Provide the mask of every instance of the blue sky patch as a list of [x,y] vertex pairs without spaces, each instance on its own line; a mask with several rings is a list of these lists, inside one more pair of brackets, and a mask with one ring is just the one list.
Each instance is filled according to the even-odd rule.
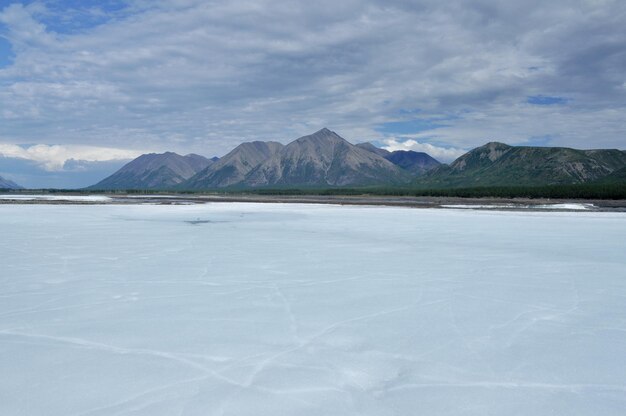
[[61,34],[74,34],[106,23],[113,18],[118,17],[124,10],[127,6],[125,2],[117,0],[65,0],[61,1],[49,1],[45,3],[47,9],[50,13],[40,16],[40,21],[45,24],[48,30]]
[[14,55],[9,41],[0,35],[0,68],[10,65],[13,59]]
[[392,122],[384,123],[378,126],[377,130],[382,133],[393,134],[411,134],[443,127],[445,125],[440,123],[441,120],[415,119],[411,120]]
[[544,105],[544,106],[565,104],[568,100],[564,97],[552,96],[536,95],[538,96],[531,96],[527,98],[527,103],[535,105]]

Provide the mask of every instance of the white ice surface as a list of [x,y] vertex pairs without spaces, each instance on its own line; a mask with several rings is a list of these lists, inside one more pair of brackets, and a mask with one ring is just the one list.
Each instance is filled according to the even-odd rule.
[[594,208],[594,204],[582,203],[560,203],[558,204],[550,204],[538,205],[537,208],[548,209],[556,209],[577,210],[586,210]]
[[[172,199],[181,198],[181,196],[181,195],[171,195],[151,194],[141,194],[139,195],[124,195],[124,198],[137,199],[153,198],[168,199],[168,198]],[[184,197],[184,195],[182,195],[182,197]]]
[[87,202],[107,202],[112,201],[110,197],[99,195],[34,195],[20,194],[12,195],[0,195],[0,200],[8,200],[17,201],[24,200],[31,201],[35,200],[56,201]]
[[221,203],[189,206],[116,206],[0,205],[0,416],[173,415],[621,415],[626,412],[626,215],[601,213],[503,212],[331,206]]
[[549,209],[558,210],[589,210],[595,208],[594,204],[586,203],[557,203],[555,204],[538,204],[534,205],[514,204],[449,204],[441,205],[442,208],[465,209],[491,209],[495,210],[502,209],[544,209],[551,210]]

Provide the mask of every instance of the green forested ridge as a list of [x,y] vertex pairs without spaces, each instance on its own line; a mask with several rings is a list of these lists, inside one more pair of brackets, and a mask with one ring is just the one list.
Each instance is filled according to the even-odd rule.
[[544,198],[567,199],[626,199],[626,183],[619,184],[585,184],[563,185],[533,186],[502,186],[429,189],[382,187],[372,188],[346,188],[316,189],[264,189],[250,190],[243,193],[263,195],[341,195],[351,196],[362,195],[391,196],[418,196],[476,198],[483,197],[506,198]]
[[[429,189],[410,187],[366,187],[358,188],[354,187],[316,188],[267,188],[245,189],[220,189],[199,191],[195,190],[180,190],[174,191],[166,189],[158,190],[153,189],[139,190],[135,189],[108,191],[110,195],[174,194],[185,195],[219,195],[230,196],[239,195],[314,196],[370,196],[444,197],[477,198],[482,197],[505,198],[544,198],[567,199],[626,199],[626,180],[620,182],[537,186],[497,186],[454,188],[433,188]],[[10,193],[26,193],[101,194],[101,190],[86,190],[40,189],[38,190],[4,190]]]
[[492,142],[466,153],[451,164],[440,166],[415,181],[414,186],[427,189],[438,188],[469,188],[495,186],[540,186],[578,184],[594,182],[626,166],[626,152],[614,149],[584,150],[556,147],[535,147],[511,146],[496,142]]

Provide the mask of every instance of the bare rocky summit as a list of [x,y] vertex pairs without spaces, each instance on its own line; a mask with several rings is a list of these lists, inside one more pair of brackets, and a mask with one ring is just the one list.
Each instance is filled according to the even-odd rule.
[[242,184],[250,172],[266,160],[279,152],[283,147],[282,143],[274,142],[253,141],[241,144],[216,162],[199,172],[187,181],[179,186],[180,188],[189,189],[205,189],[222,188]]
[[250,172],[243,184],[252,187],[283,186],[293,186],[316,187],[355,186],[377,184],[397,184],[410,182],[410,175],[382,157],[372,152],[351,144],[334,132],[325,128],[313,134],[301,137],[287,145],[277,153]]
[[170,152],[159,154],[145,154],[140,156],[127,164],[115,173],[89,188],[91,189],[112,190],[151,189],[166,189],[171,188],[183,182],[214,162],[202,156],[194,154],[183,156]]

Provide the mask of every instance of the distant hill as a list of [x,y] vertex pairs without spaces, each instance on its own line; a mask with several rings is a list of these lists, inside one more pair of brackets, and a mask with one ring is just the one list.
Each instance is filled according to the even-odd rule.
[[0,176],[0,189],[23,189],[21,186],[10,180],[4,178]]
[[143,189],[167,189],[172,188],[191,177],[214,162],[202,156],[191,154],[183,156],[170,152],[159,154],[144,154],[130,162],[113,174],[87,189],[110,190]]
[[619,150],[581,150],[558,147],[539,147],[511,146],[497,142],[490,142],[463,155],[449,165],[443,165],[431,171],[417,180],[417,186],[434,188],[489,186],[508,186],[512,185],[525,186],[571,184],[594,182],[626,166],[626,153]]
[[409,151],[400,150],[392,152],[377,147],[370,142],[357,144],[356,146],[377,154],[381,156],[415,176],[421,175],[439,166],[441,163],[426,153],[422,152]]
[[207,189],[222,188],[240,184],[245,180],[246,176],[250,171],[281,150],[283,145],[277,142],[269,142],[255,141],[241,144],[216,162],[196,174],[188,180],[180,185],[179,188],[192,190],[197,189]]
[[370,151],[351,144],[334,132],[325,128],[315,133],[302,137],[290,143],[250,172],[242,185],[249,187],[316,187],[357,186],[379,184],[398,184],[407,183],[410,179],[410,175],[382,157]]
[[421,175],[441,165],[441,163],[426,153],[422,152],[408,151],[395,151],[389,154],[386,159],[398,166],[408,171],[414,175]]

